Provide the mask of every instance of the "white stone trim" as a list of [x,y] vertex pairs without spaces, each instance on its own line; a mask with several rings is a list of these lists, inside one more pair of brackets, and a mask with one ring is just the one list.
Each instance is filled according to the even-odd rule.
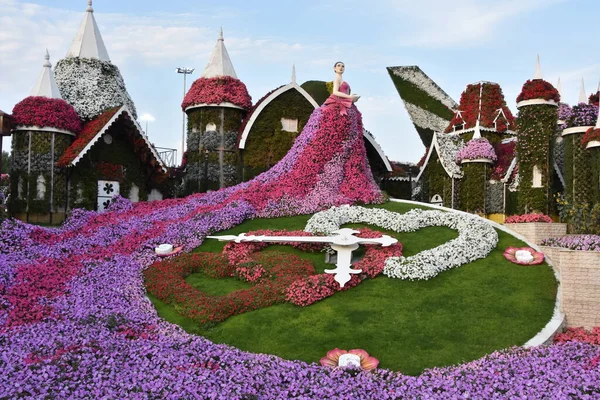
[[461,164],[470,163],[492,163],[494,162],[490,159],[486,158],[478,158],[476,159],[463,159],[461,162]]
[[[548,258],[545,258],[546,263],[552,267],[555,277],[559,283],[557,291],[553,315],[550,320],[541,331],[523,345],[526,348],[542,345],[550,341],[556,332],[561,329],[565,321],[565,315],[560,310],[562,293],[561,295],[560,273]],[[539,245],[530,242],[523,236],[511,230],[500,224],[474,214],[441,206],[418,202],[410,200],[406,200],[390,198],[390,201],[402,203],[412,204],[445,211],[465,214],[486,220],[489,223],[495,228],[507,233],[526,243],[528,247],[530,247],[537,251],[542,251]]]
[[501,180],[501,182],[506,183],[510,178],[517,163],[517,158],[515,157],[513,157],[513,159],[510,164],[508,169],[505,175]]
[[363,128],[363,137],[366,138],[369,143],[374,147],[384,164],[388,173],[393,171],[393,169],[387,157],[384,153],[382,148],[381,147],[376,141],[374,137],[370,132]]
[[139,124],[125,105],[123,105],[94,137],[69,165],[74,167],[80,160],[102,136],[117,119],[122,113],[127,113],[131,121],[134,125],[159,164],[164,173],[166,173],[167,169],[165,165]]
[[220,107],[237,109],[244,110],[244,108],[229,102],[223,102],[221,103],[204,103],[196,104],[186,107],[184,111],[187,112],[188,110],[192,110],[197,108],[206,107]]
[[524,100],[520,102],[517,103],[517,108],[524,107],[522,106],[537,105],[549,105],[553,106],[558,107],[558,102],[557,104],[554,100],[536,99],[531,99],[529,100]]
[[246,141],[248,137],[250,131],[254,123],[264,108],[274,100],[280,95],[287,91],[293,89],[295,89],[307,99],[315,109],[319,107],[318,103],[301,87],[294,82],[292,82],[287,85],[283,86],[275,91],[260,103],[256,109],[252,113],[241,135],[238,149],[244,149]]
[[13,131],[38,131],[49,132],[66,134],[72,136],[76,136],[76,134],[72,132],[55,128],[49,127],[29,126],[23,125],[19,125],[14,128]]
[[594,148],[596,147],[600,147],[600,141],[595,140],[591,140],[593,141],[588,142],[586,146],[586,149]]
[[564,129],[561,134],[563,137],[572,134],[580,133],[584,133],[591,128],[595,128],[592,126],[576,126],[578,127],[573,127]]

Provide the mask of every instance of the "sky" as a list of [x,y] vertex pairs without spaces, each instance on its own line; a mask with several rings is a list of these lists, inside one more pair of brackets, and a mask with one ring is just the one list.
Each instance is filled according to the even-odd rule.
[[[188,76],[187,87],[200,76],[215,45],[221,26],[224,32],[225,44],[239,79],[245,83],[254,102],[273,89],[290,82],[293,64],[300,84],[308,80],[332,81],[334,62],[345,61],[344,79],[350,83],[353,93],[363,96],[357,104],[362,113],[365,128],[372,132],[390,160],[417,162],[424,153],[424,148],[385,67],[416,64],[457,102],[467,84],[483,80],[497,82],[502,86],[509,108],[516,114],[515,100],[524,82],[533,77],[536,55],[540,55],[543,78],[554,84],[561,78],[563,101],[572,104],[577,103],[582,77],[588,94],[596,90],[600,79],[600,30],[597,19],[600,14],[600,0],[411,0],[331,1],[327,0],[227,1],[95,0],[93,4],[95,17],[112,62],[119,67],[139,116],[147,115],[147,135],[156,146],[181,149],[183,77],[175,72],[176,67],[196,68],[195,74]],[[84,15],[88,0],[32,1],[0,0],[0,109],[10,113],[14,105],[29,95],[42,68],[45,50],[49,50],[53,64],[65,56]],[[4,139],[3,149],[9,148],[9,139]]]

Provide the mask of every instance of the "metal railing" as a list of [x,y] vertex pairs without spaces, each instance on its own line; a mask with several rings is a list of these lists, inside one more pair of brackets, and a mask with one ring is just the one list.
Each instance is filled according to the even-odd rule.
[[177,154],[177,149],[157,147],[155,147],[161,160],[164,162],[167,167],[176,167],[177,165],[176,163],[178,159]]

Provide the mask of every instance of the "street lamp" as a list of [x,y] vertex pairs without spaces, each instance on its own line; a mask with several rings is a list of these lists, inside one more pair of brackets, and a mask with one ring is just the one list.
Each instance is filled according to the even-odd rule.
[[[184,79],[183,80],[183,96],[185,99],[186,91],[186,76],[193,73],[195,69],[193,68],[179,67],[175,69],[178,74],[183,74]],[[183,110],[182,125],[182,158],[182,162],[183,164],[183,159],[185,140],[185,119],[186,115],[185,110]]]

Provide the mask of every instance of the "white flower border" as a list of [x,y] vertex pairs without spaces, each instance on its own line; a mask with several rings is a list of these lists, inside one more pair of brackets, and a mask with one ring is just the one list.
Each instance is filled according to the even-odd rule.
[[358,206],[340,206],[312,215],[305,228],[306,232],[329,234],[348,223],[366,223],[397,232],[413,232],[425,227],[436,226],[445,226],[458,231],[459,237],[435,248],[423,251],[411,257],[391,257],[386,260],[383,273],[390,278],[395,278],[415,280],[429,280],[443,271],[457,267],[485,257],[496,247],[498,240],[497,233],[491,224],[475,216],[432,210],[413,209],[404,214],[397,213],[382,209],[370,209]]

